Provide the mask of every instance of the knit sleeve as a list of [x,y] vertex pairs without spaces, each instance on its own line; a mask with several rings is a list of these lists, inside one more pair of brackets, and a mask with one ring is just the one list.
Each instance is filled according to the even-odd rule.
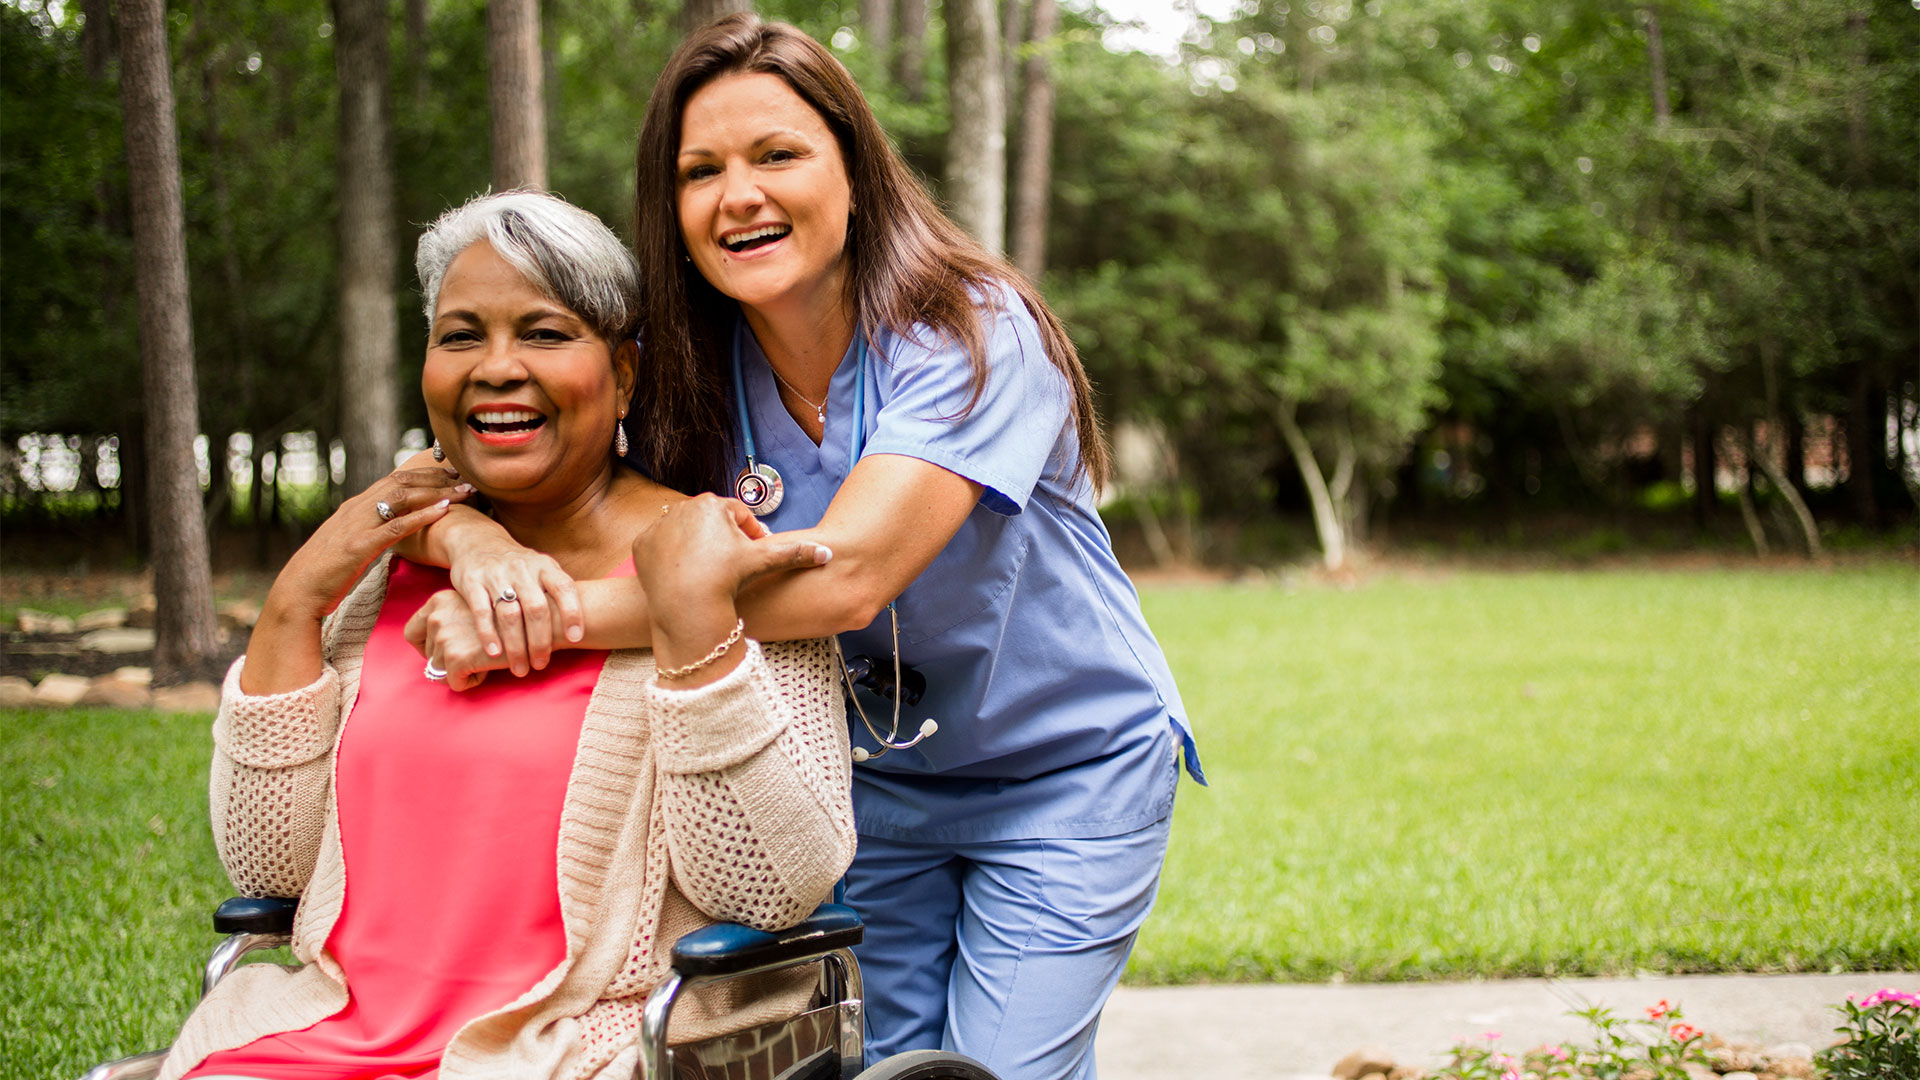
[[686,691],[650,684],[647,693],[674,884],[711,917],[771,930],[792,925],[826,899],[853,856],[855,837],[850,795],[850,749],[828,641],[817,640],[764,645],[749,640],[745,661],[719,681]]
[[210,786],[210,809],[215,846],[236,891],[249,896],[299,896],[314,871],[325,823],[332,750],[341,715],[341,677],[330,664],[310,686],[280,694],[248,695],[239,688],[245,657],[235,661],[226,679],[212,737],[215,747]]

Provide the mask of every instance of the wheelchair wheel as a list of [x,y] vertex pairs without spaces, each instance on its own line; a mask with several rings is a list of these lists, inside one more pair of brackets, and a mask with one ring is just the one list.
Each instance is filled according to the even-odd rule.
[[994,1073],[973,1059],[956,1053],[933,1050],[921,1050],[898,1054],[859,1073],[855,1080],[997,1080]]

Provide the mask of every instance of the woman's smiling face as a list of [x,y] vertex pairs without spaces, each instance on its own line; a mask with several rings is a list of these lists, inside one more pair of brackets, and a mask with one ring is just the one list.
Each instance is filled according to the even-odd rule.
[[449,266],[438,293],[422,377],[422,390],[435,434],[464,478],[496,501],[541,501],[572,496],[608,465],[615,421],[633,389],[637,359],[630,343],[614,350],[573,311],[545,295],[483,240],[462,251]]
[[741,73],[719,77],[692,94],[684,108],[676,170],[678,217],[684,244],[695,266],[711,285],[748,308],[767,315],[781,308],[812,315],[841,302],[852,191],[839,145],[822,117],[779,76],[767,73]]

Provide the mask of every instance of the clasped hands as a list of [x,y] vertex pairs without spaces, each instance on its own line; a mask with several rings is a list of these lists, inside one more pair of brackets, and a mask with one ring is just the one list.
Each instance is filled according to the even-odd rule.
[[[631,647],[647,641],[587,642],[586,607],[574,579],[554,559],[497,535],[452,551],[451,587],[434,594],[406,623],[405,639],[447,676],[446,685],[456,691],[478,686],[491,671],[508,670],[518,677],[547,666],[556,647]],[[738,500],[704,494],[663,504],[660,515],[640,531],[632,544],[636,580],[645,597],[657,649],[661,638],[682,630],[689,640],[704,640],[714,625],[733,623],[733,601],[744,584],[769,572],[820,567],[832,557],[827,547],[789,534],[773,534]]]

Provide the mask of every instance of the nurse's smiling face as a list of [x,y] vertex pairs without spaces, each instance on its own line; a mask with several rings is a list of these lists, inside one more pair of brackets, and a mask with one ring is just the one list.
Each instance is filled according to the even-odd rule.
[[709,283],[750,310],[763,315],[792,314],[815,318],[841,303],[846,272],[846,243],[852,193],[840,146],[822,117],[779,76],[766,73],[739,73],[719,77],[694,93],[684,107],[676,169],[677,213],[683,241],[694,264]]

